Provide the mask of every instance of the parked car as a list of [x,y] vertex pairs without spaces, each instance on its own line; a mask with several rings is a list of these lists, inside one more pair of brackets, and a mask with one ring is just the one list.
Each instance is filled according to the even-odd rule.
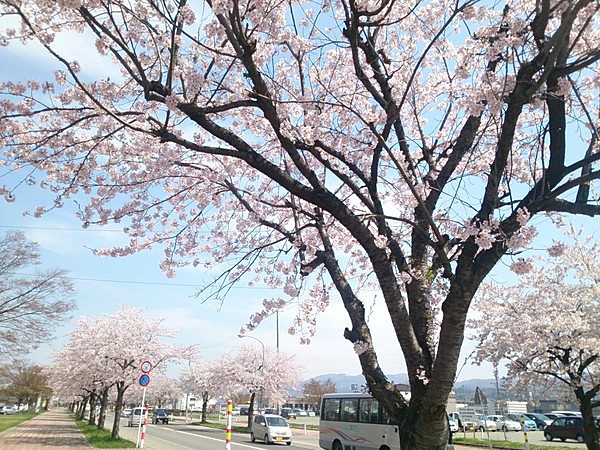
[[259,414],[253,419],[251,430],[251,440],[253,443],[258,439],[263,440],[265,444],[269,444],[281,442],[285,442],[289,446],[292,442],[292,433],[288,423],[283,417],[276,415]]
[[561,414],[549,413],[545,413],[544,415],[551,419],[553,421],[559,418],[565,417],[567,417]]
[[451,434],[452,433],[454,433],[460,431],[459,424],[458,426],[458,421],[455,419],[450,419],[449,417],[448,421]]
[[18,408],[14,406],[9,405],[5,405],[0,412],[1,414],[10,415],[18,414],[20,412]]
[[486,417],[489,420],[493,420],[496,424],[496,429],[504,431],[520,431],[522,428],[520,423],[505,416],[501,415],[490,415]]
[[130,416],[132,411],[131,408],[124,408],[121,412],[121,417],[128,417]]
[[152,422],[153,424],[157,424],[161,423],[164,424],[168,424],[169,420],[169,416],[168,412],[164,409],[156,409],[153,411]]
[[476,417],[475,428],[476,430],[485,431],[497,431],[497,425],[495,421],[487,419],[487,417],[483,415],[477,415]]
[[297,417],[296,411],[294,409],[290,408],[282,408],[281,411],[281,416],[288,419],[296,419]]
[[241,408],[239,407],[234,407],[232,410],[232,414],[233,416],[240,415]]
[[577,411],[571,411],[561,410],[559,411],[551,411],[552,414],[556,414],[564,416],[581,417],[581,412]]
[[308,412],[308,416],[313,417],[317,416],[316,415],[316,412],[313,410],[309,410]]
[[526,413],[525,416],[532,420],[536,423],[537,427],[538,430],[542,430],[553,422],[553,419],[552,419],[545,415],[536,413]]
[[581,443],[585,442],[585,433],[582,418],[574,416],[572,417],[560,417],[554,421],[544,429],[544,436],[547,441],[551,441],[555,438],[560,438],[563,442],[567,439],[574,439]]
[[449,412],[448,415],[449,420],[453,420],[456,422],[459,429],[460,430],[462,430],[464,426],[461,418],[460,413],[456,412]]
[[145,419],[147,419],[147,412],[145,407],[135,407],[137,408],[133,408],[131,414],[128,419],[128,427],[137,426]]
[[308,416],[308,412],[306,410],[300,409],[297,414],[299,416]]
[[535,421],[529,418],[524,414],[516,414],[512,413],[514,414],[507,414],[507,417],[512,420],[516,421],[523,424],[525,429],[525,431],[533,431],[537,430],[537,425]]
[[241,406],[239,410],[239,415],[249,416],[249,406]]

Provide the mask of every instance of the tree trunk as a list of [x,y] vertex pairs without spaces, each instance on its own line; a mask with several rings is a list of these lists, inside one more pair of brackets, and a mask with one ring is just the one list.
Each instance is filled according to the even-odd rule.
[[432,405],[427,407],[423,406],[418,412],[411,412],[412,407],[407,408],[407,413],[403,420],[400,421],[399,434],[400,446],[401,450],[445,450],[449,441],[449,434],[450,434],[445,407],[441,410],[438,406]]
[[101,397],[101,406],[99,414],[98,423],[98,429],[104,429],[106,414],[108,403],[108,394],[109,388],[107,387],[102,390]]
[[207,409],[209,397],[208,391],[204,391],[202,395],[202,408],[201,419],[201,423],[203,423],[207,422]]
[[88,421],[89,425],[95,425],[96,423],[96,410],[97,396],[95,393],[91,393],[89,402],[90,408],[90,413]]
[[250,428],[252,425],[253,416],[254,412],[255,394],[253,391],[250,398],[250,402],[248,412],[248,417],[247,426]]
[[595,423],[592,406],[592,399],[588,391],[587,394],[579,384],[575,390],[575,394],[579,402],[580,411],[582,415],[583,423],[585,434],[585,443],[588,450],[600,450],[600,431]]
[[85,414],[85,410],[86,406],[88,403],[88,398],[87,396],[82,399],[79,409],[78,414],[79,421],[80,420],[84,420]]
[[113,423],[112,432],[111,434],[113,439],[119,439],[120,423],[120,419],[121,413],[123,406],[122,404],[125,392],[127,388],[124,382],[116,382],[117,391],[117,395],[115,409],[115,415]]

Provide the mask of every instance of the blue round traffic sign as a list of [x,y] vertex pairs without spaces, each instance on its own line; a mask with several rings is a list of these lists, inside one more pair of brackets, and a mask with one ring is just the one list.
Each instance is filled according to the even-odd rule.
[[140,376],[139,381],[139,385],[143,387],[147,386],[149,383],[150,379],[149,375],[145,374],[144,374]]

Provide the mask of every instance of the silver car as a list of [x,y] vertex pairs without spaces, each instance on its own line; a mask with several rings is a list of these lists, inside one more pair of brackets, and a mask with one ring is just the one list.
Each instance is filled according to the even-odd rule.
[[251,441],[254,442],[258,439],[262,440],[267,444],[277,443],[279,442],[283,443],[284,441],[287,445],[291,445],[292,441],[292,433],[288,423],[284,418],[278,415],[266,414],[259,414],[254,417],[251,429]]
[[13,406],[4,406],[0,412],[1,414],[12,415],[17,414],[20,412],[18,408]]
[[131,414],[128,418],[128,427],[137,426],[142,422],[143,424],[144,419],[147,419],[147,411],[145,407],[135,407],[137,408],[133,408]]

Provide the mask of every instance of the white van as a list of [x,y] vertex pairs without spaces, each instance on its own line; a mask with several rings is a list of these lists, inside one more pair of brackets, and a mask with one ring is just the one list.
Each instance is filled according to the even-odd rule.
[[266,414],[259,414],[254,417],[251,429],[251,441],[254,442],[258,439],[262,440],[267,444],[282,442],[285,442],[289,446],[292,442],[292,433],[288,423],[284,418],[278,415]]
[[145,419],[147,419],[147,411],[145,407],[136,407],[131,410],[131,413],[128,418],[128,427],[137,426]]

